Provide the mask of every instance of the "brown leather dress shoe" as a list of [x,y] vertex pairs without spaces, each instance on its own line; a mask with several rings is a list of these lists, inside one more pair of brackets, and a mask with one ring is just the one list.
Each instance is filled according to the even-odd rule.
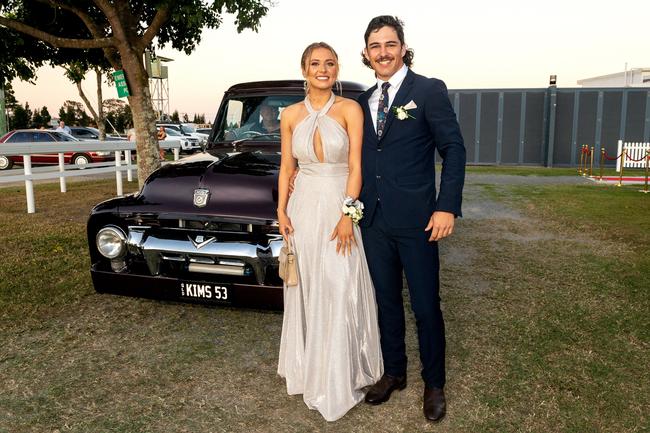
[[425,386],[424,395],[423,411],[426,419],[430,421],[437,422],[441,420],[446,415],[446,402],[444,392],[444,390],[439,388],[426,388]]
[[373,405],[378,405],[389,400],[391,393],[395,390],[403,390],[406,386],[406,376],[397,377],[384,374],[379,381],[372,386],[368,391],[365,397],[366,402]]

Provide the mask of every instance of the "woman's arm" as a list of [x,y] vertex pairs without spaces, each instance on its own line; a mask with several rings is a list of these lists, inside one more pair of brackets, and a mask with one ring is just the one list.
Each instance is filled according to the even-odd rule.
[[281,162],[278,181],[278,208],[277,210],[280,233],[286,238],[287,234],[293,233],[293,228],[290,220],[286,213],[289,195],[289,181],[296,168],[296,161],[292,154],[292,123],[294,107],[287,107],[281,114]]
[[362,185],[361,159],[362,149],[363,125],[363,112],[359,104],[355,101],[349,100],[346,107],[345,116],[347,127],[347,131],[349,138],[349,152],[348,159],[349,173],[347,182],[346,195],[356,200],[359,196]]
[[[362,184],[361,161],[361,151],[363,131],[363,113],[359,104],[351,100],[346,100],[342,111],[346,126],[346,130],[349,138],[349,150],[348,159],[349,173],[346,185],[346,195],[356,200],[360,193]],[[352,246],[357,244],[354,235],[352,218],[342,214],[340,219],[331,236],[331,241],[337,238],[337,253],[342,249],[344,255],[351,254]]]

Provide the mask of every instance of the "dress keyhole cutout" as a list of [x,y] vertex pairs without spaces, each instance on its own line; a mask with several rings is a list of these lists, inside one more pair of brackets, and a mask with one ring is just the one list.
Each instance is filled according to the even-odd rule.
[[323,145],[318,127],[316,127],[314,131],[313,142],[313,147],[315,155],[317,159],[320,163],[324,163],[325,162],[325,158],[324,154]]

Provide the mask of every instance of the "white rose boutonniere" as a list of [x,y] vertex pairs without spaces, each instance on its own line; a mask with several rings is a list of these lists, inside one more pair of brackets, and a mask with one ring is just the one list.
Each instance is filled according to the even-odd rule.
[[399,106],[393,107],[393,111],[398,120],[405,120],[409,118],[415,119],[416,118],[407,111],[418,107],[417,106],[412,99],[408,104],[401,106]]

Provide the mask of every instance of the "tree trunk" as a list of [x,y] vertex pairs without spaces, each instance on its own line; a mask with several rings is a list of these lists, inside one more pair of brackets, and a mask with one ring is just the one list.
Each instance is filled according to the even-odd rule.
[[99,140],[106,140],[106,129],[104,112],[103,107],[102,81],[102,73],[99,68],[95,68],[95,70],[97,81],[97,127],[100,133]]
[[[98,117],[92,105],[85,94],[82,88],[80,80],[79,82],[75,82],[76,85],[78,89],[78,92],[80,96],[89,110],[92,116],[96,123],[98,122]],[[85,125],[78,125],[81,126],[87,126]]]
[[0,81],[0,135],[4,135],[8,130],[7,120],[6,115],[5,96],[4,89],[2,81]]
[[129,88],[130,95],[128,98],[132,111],[135,131],[139,186],[142,188],[144,182],[151,173],[160,167],[159,146],[156,137],[156,129],[155,124],[156,118],[151,99],[147,74],[144,66],[142,57],[129,47],[120,49],[122,64]]

